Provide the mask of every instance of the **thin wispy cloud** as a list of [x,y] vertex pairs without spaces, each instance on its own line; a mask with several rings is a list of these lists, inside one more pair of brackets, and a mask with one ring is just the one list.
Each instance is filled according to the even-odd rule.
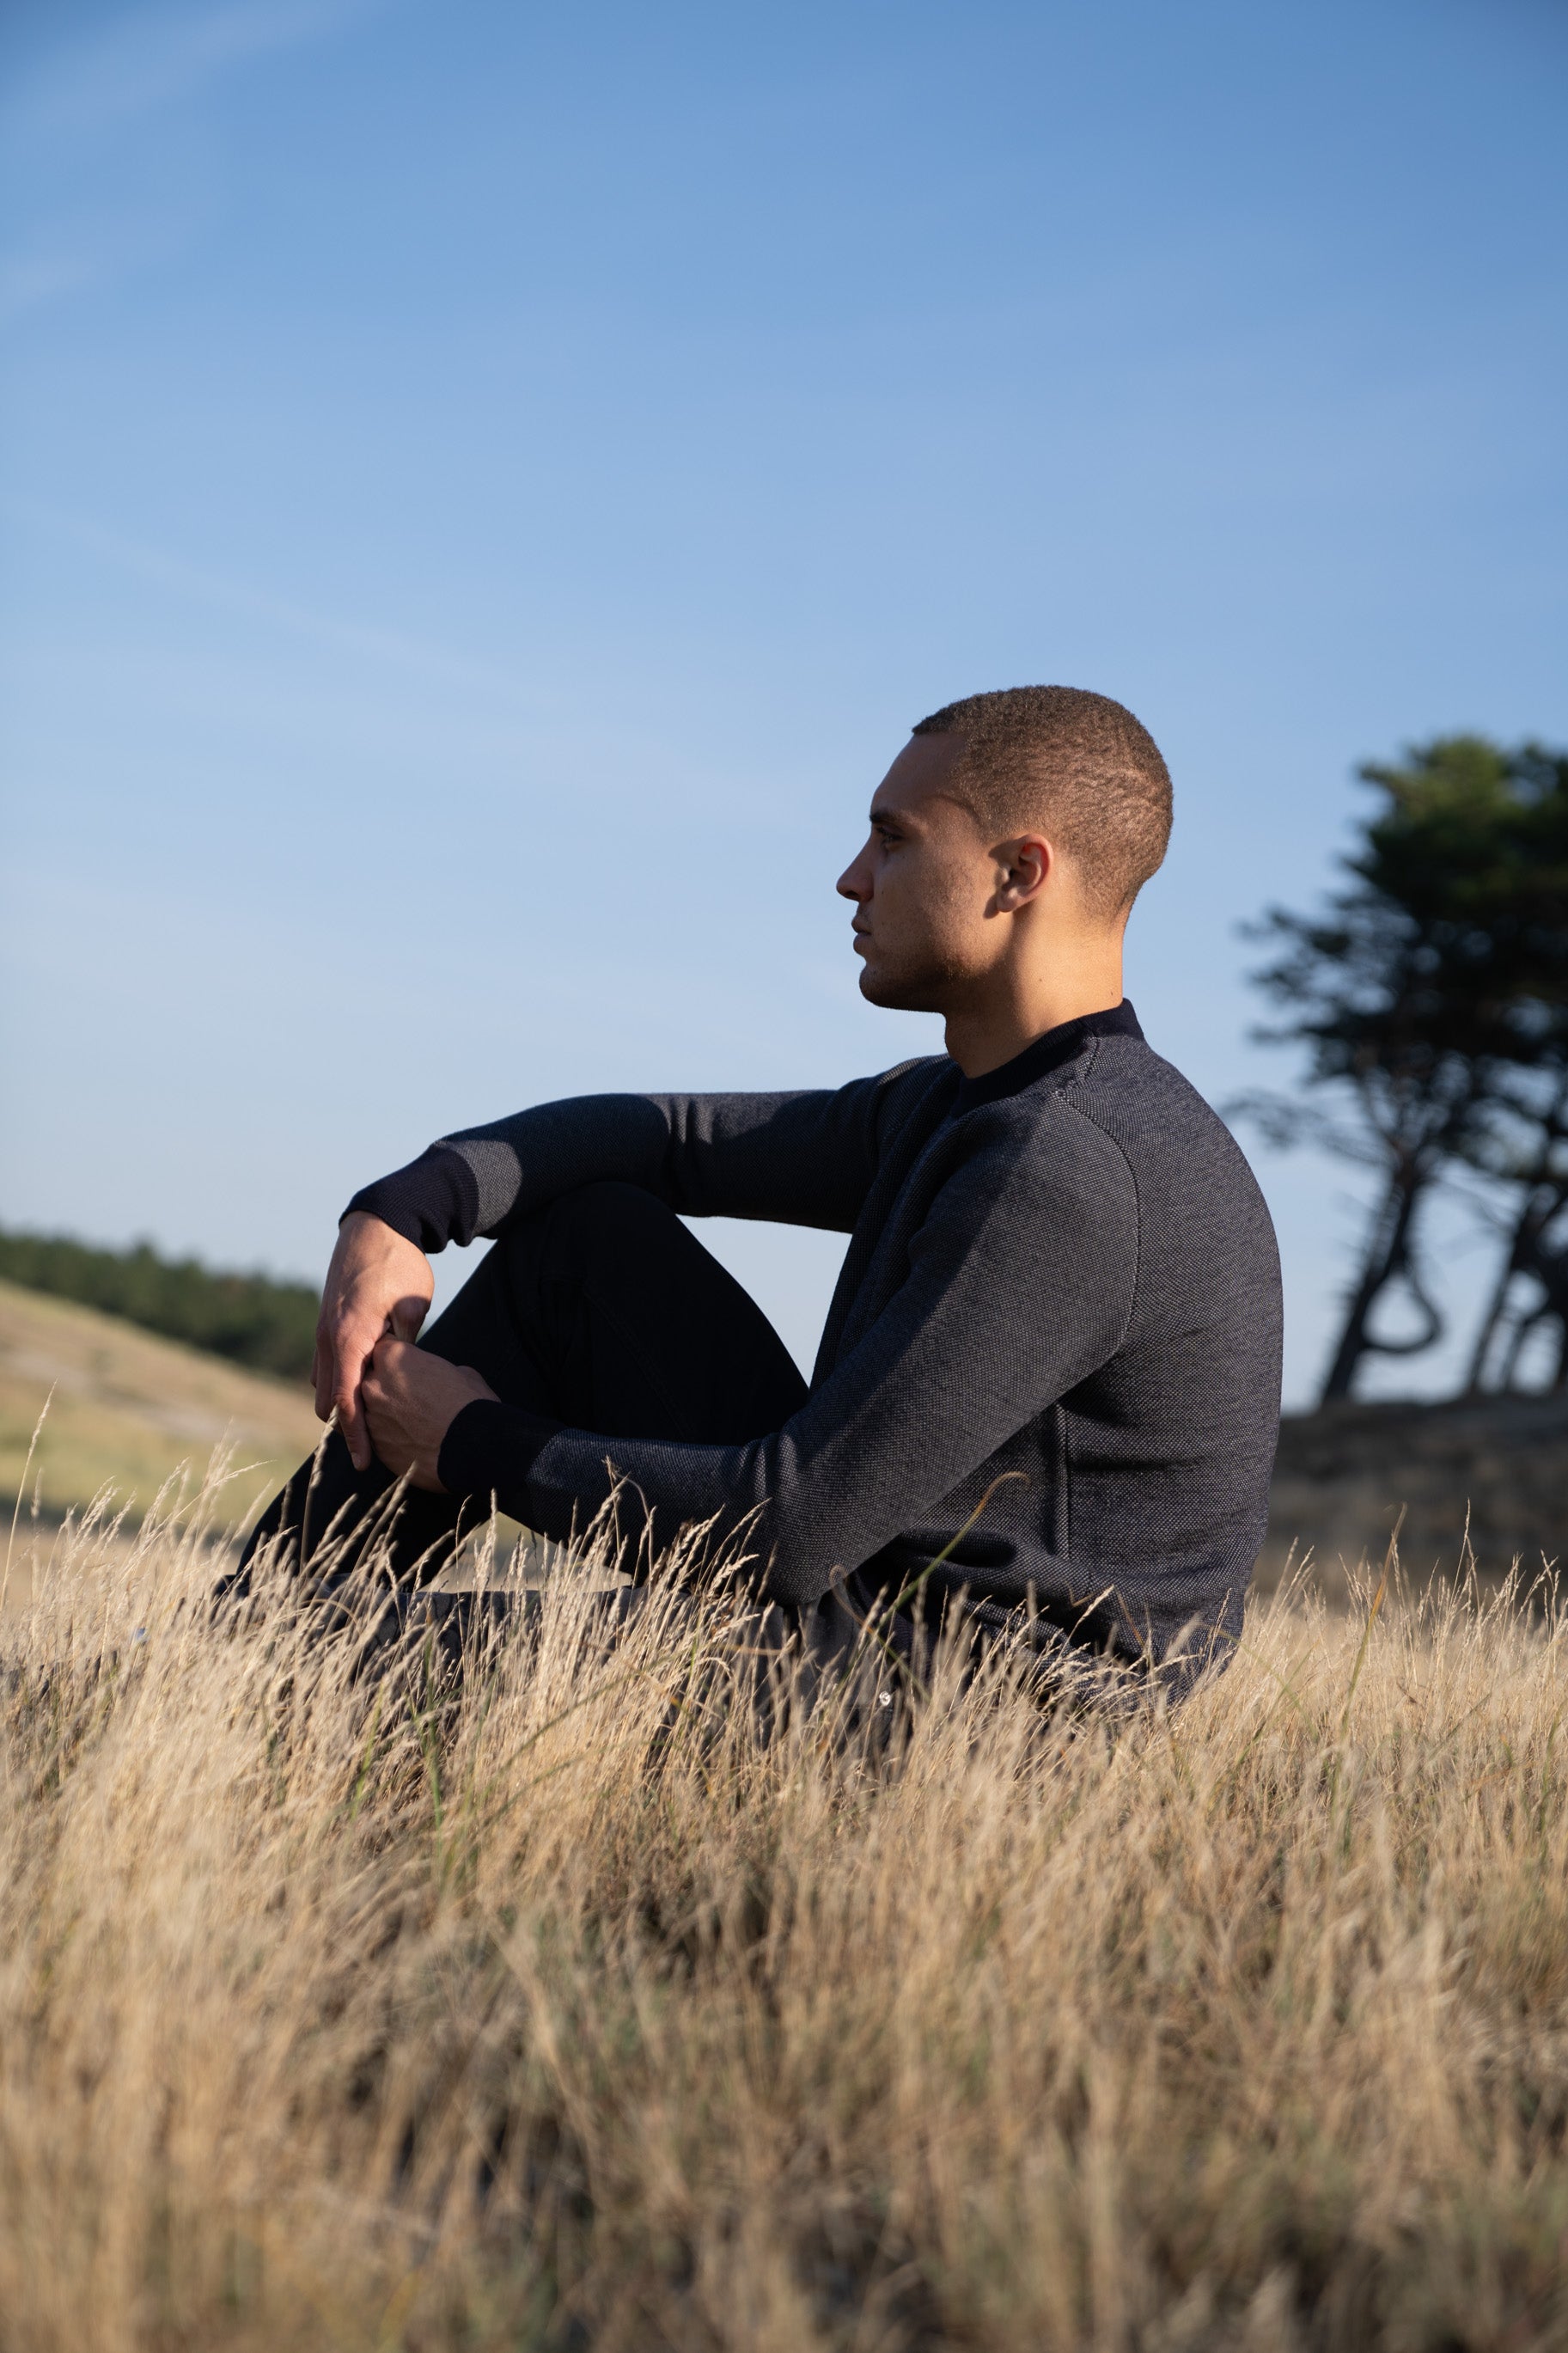
[[200,190],[184,186],[179,164],[174,166],[177,185],[149,205],[145,156],[115,176],[141,192],[126,203],[122,190],[83,219],[80,189],[102,180],[117,135],[163,130],[157,120],[199,105],[217,85],[276,58],[323,42],[381,13],[388,0],[225,0],[219,5],[135,9],[105,29],[62,38],[14,75],[0,104],[0,145],[7,157],[14,241],[0,258],[0,332],[51,305],[179,247],[204,206]]
[[436,682],[485,691],[535,712],[550,700],[515,672],[471,658],[409,633],[333,616],[83,518],[12,499],[2,509],[16,521],[66,539],[119,569],[199,606],[227,612],[332,651],[416,673]]
[[96,264],[88,255],[41,250],[0,257],[0,330],[57,297],[75,291],[98,275]]
[[217,79],[269,56],[328,37],[380,9],[384,0],[229,0],[227,5],[197,9],[145,9],[91,37],[61,42],[14,87],[0,116],[8,135],[67,135],[99,130],[188,100]]

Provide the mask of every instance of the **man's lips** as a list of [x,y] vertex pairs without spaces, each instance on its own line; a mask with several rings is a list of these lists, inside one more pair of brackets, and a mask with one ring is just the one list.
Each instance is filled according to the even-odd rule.
[[852,925],[855,953],[867,954],[869,936],[868,929],[857,925]]

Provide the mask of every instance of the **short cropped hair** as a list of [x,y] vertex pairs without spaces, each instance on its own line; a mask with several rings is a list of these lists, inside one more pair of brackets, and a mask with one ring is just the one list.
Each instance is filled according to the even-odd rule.
[[1076,865],[1087,900],[1108,919],[1121,914],[1164,858],[1172,824],[1172,786],[1165,762],[1146,728],[1122,705],[1101,694],[1061,686],[1034,686],[975,694],[949,704],[918,723],[913,734],[955,733],[965,744],[949,789],[993,841],[999,841],[1035,824],[1049,831]]

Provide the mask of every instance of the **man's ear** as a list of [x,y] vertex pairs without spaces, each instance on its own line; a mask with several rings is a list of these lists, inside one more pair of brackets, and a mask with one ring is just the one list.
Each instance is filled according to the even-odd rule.
[[1027,834],[999,845],[995,854],[1000,875],[996,896],[1000,912],[1015,912],[1037,897],[1056,863],[1056,854],[1050,843],[1042,835]]

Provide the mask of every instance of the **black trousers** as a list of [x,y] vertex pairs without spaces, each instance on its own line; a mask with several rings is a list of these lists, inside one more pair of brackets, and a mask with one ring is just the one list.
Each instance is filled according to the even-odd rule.
[[[612,1436],[730,1444],[776,1430],[805,1400],[806,1385],[776,1333],[750,1296],[663,1204],[638,1187],[600,1182],[567,1194],[499,1239],[458,1296],[421,1337],[419,1346],[478,1371],[502,1399],[569,1424]],[[331,1527],[336,1565],[352,1565],[354,1533],[385,1535],[384,1502],[395,1482],[379,1461],[359,1473],[336,1431],[317,1459],[301,1465],[263,1515],[245,1552],[241,1577],[258,1546],[279,1540],[303,1570]],[[489,1501],[407,1492],[392,1526],[390,1565],[399,1577],[431,1577],[447,1564],[466,1529],[489,1514]]]

